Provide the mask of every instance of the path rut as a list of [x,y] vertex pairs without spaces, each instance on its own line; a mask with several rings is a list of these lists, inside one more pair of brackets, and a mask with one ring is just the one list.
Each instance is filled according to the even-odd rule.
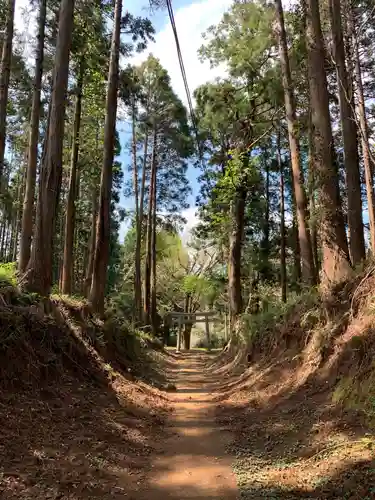
[[176,393],[170,394],[174,412],[170,416],[170,431],[166,440],[160,444],[160,451],[151,462],[151,469],[135,499],[147,499],[157,500],[161,499],[178,500],[193,499],[220,500],[234,500],[239,497],[235,479],[231,466],[233,460],[226,452],[226,445],[231,438],[230,434],[219,427],[215,419],[215,405],[213,398],[215,391],[215,384],[204,369],[209,356],[205,353],[189,352],[180,355],[171,371],[177,389]]

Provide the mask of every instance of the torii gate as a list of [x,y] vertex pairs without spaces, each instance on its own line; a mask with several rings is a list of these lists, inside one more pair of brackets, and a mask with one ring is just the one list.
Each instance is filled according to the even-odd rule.
[[181,346],[181,337],[182,325],[193,324],[199,322],[204,322],[207,341],[208,349],[210,349],[210,341],[209,318],[215,316],[215,312],[211,311],[207,311],[205,312],[197,312],[193,313],[179,312],[173,312],[167,313],[167,319],[171,325],[177,325],[178,327],[177,345],[176,352],[180,352]]

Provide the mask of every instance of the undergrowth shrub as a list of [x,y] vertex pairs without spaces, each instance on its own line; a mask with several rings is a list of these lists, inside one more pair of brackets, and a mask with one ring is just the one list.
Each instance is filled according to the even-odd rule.
[[208,348],[208,347],[212,349],[222,348],[226,345],[226,341],[223,336],[221,336],[214,332],[213,331],[210,335],[210,339],[209,346],[207,340],[205,333],[200,339],[199,339],[196,345],[197,348]]
[[257,314],[244,314],[242,318],[242,328],[241,335],[251,350],[256,347],[269,346],[278,342],[282,335],[282,331],[286,324],[295,321],[296,326],[306,329],[310,329],[320,320],[321,312],[319,308],[320,302],[319,295],[315,289],[309,289],[298,295],[294,293],[290,295],[286,304],[279,299],[273,300],[266,296],[265,301],[267,305],[262,311]]

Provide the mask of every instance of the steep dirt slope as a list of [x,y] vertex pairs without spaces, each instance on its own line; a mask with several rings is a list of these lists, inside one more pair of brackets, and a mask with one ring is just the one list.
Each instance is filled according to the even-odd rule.
[[[99,331],[101,326],[81,316],[82,311],[76,311],[77,315],[67,313],[67,307],[59,307],[59,311],[47,316],[37,308],[9,306],[0,309],[0,498],[5,500],[88,499],[124,499],[129,491],[136,491],[148,466],[149,456],[160,435],[169,406],[163,393],[134,377],[133,372],[142,372],[142,365],[136,366],[119,352],[114,358],[115,347],[101,339],[102,349],[100,353],[90,342],[90,330],[95,328]],[[141,357],[139,363],[146,363]],[[85,324],[88,330],[81,328]]]
[[327,499],[375,499],[375,364],[375,319],[374,296],[375,282],[372,271],[361,276],[341,289],[329,305],[318,302],[315,309],[305,310],[299,305],[270,330],[261,332],[249,349],[249,357],[240,356],[216,360],[211,369],[225,382],[217,402],[219,406],[217,416],[220,423],[235,432],[235,438],[228,450],[236,456],[235,471],[243,499],[292,499],[296,498]]

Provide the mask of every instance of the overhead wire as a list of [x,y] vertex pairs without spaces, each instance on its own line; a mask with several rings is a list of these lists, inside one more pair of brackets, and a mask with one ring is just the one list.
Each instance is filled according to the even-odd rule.
[[189,110],[190,115],[192,124],[195,134],[199,156],[202,167],[203,167],[203,155],[198,131],[197,122],[192,101],[191,94],[188,83],[186,72],[181,49],[176,25],[172,5],[171,0],[166,0],[166,3],[171,24],[175,40],[177,52],[179,63],[184,85],[187,98]]

